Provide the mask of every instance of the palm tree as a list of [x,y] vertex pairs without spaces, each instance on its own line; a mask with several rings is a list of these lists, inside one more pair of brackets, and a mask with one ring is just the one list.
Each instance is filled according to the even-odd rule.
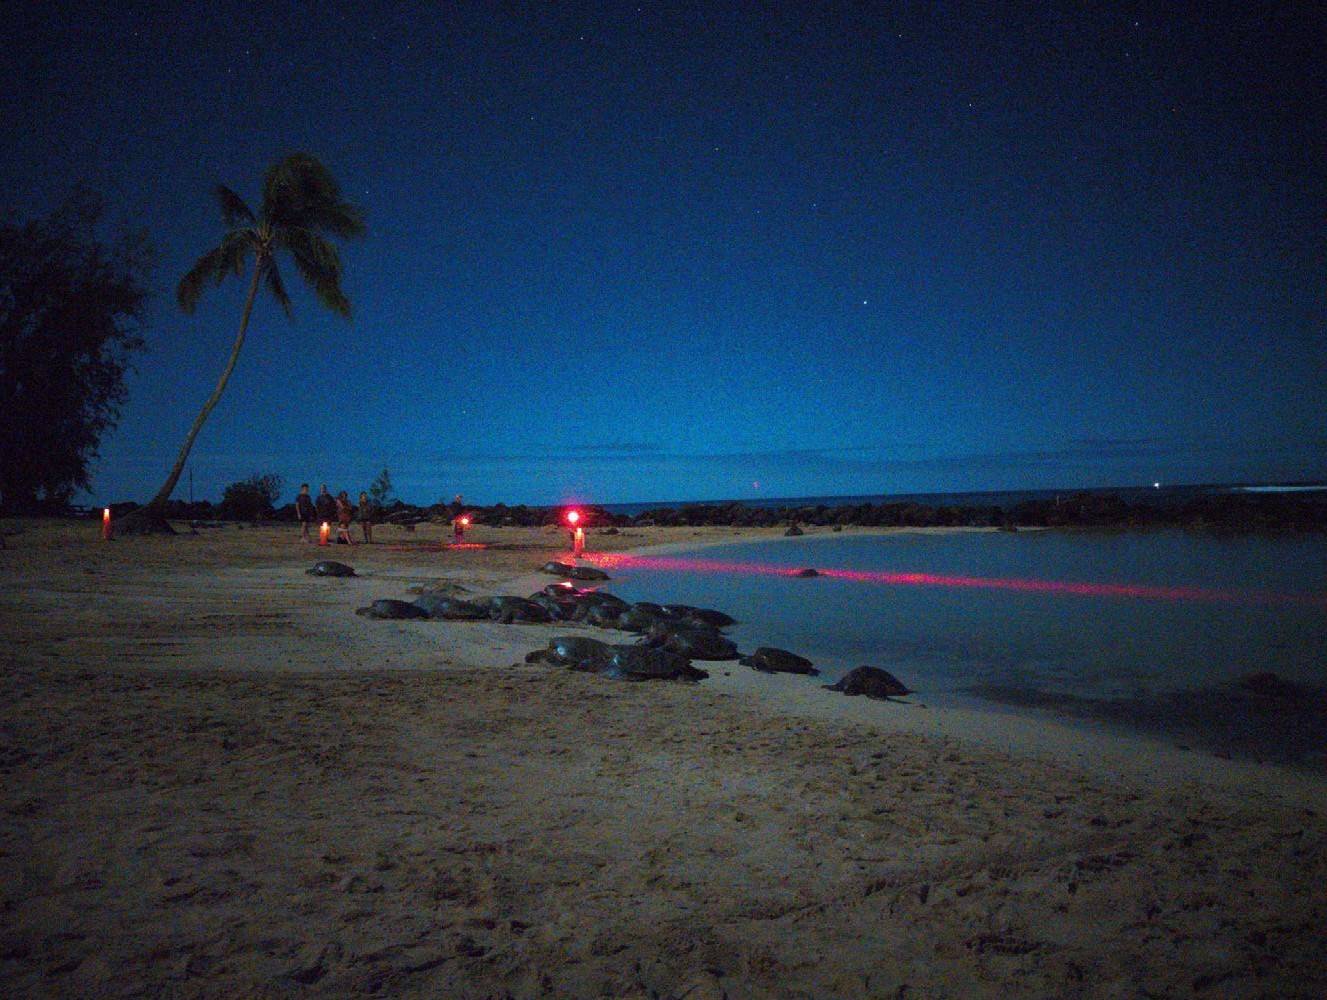
[[328,236],[345,239],[363,236],[365,227],[361,210],[344,201],[332,175],[317,159],[306,153],[293,153],[274,163],[266,172],[261,208],[257,214],[230,188],[218,184],[216,195],[227,230],[218,245],[198,259],[177,285],[177,300],[185,313],[192,313],[208,284],[220,285],[229,275],[241,276],[252,258],[249,285],[235,342],[218,384],[195,419],[166,482],[142,512],[140,529],[152,521],[165,523],[162,514],[184,468],[194,440],[225,389],[242,347],[260,285],[264,284],[289,318],[292,314],[290,301],[277,265],[277,251],[285,251],[319,300],[335,313],[349,320],[351,306],[340,285],[342,269],[338,252]]

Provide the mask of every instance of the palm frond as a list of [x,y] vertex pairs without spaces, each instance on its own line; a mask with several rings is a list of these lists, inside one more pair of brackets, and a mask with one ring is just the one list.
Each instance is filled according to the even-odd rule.
[[302,217],[307,227],[342,239],[359,238],[364,236],[367,231],[363,210],[346,202],[336,202],[305,203]]
[[310,228],[292,228],[279,229],[275,235],[277,245],[286,249],[297,259],[304,259],[309,266],[327,273],[331,277],[339,281],[342,271],[340,256],[336,246]]
[[245,257],[250,245],[245,232],[231,232],[226,235],[221,244],[201,256],[178,283],[176,292],[179,305],[187,313],[192,313],[205,287],[210,283],[219,285],[228,275],[242,273]]
[[329,171],[311,154],[294,152],[273,164],[265,176],[262,213],[263,218],[275,227],[292,226],[317,230],[342,238],[360,237],[366,232],[362,210],[342,200],[339,187]]
[[344,318],[350,318],[351,312],[350,302],[340,287],[341,269],[340,259],[335,247],[325,239],[305,229],[284,230],[280,235],[282,245],[289,251],[298,271],[322,303]]
[[178,304],[185,313],[193,312],[205,286],[215,280],[218,273],[229,273],[229,268],[221,264],[222,249],[218,247],[204,254],[179,281],[176,291]]
[[[228,231],[218,248],[222,255],[222,259],[229,269],[229,273],[239,276],[243,271],[245,261],[248,255],[258,243],[256,233],[249,229]],[[219,274],[215,281],[219,285],[224,278],[224,274]]]
[[274,298],[280,305],[288,318],[293,318],[293,312],[289,296],[285,288],[277,267],[276,261],[269,259],[266,264],[264,278],[269,290]]
[[215,194],[220,207],[224,223],[230,228],[240,224],[253,224],[257,221],[252,211],[238,194],[224,185],[218,184],[215,189]]

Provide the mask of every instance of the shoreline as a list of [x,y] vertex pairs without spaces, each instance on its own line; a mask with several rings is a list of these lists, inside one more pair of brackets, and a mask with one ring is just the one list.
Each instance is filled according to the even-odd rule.
[[[796,1000],[822,996],[1188,995],[1200,981],[1240,994],[1313,995],[1327,985],[1319,939],[1327,914],[1327,796],[1321,783],[1234,761],[1176,760],[1133,741],[1085,741],[1079,732],[831,695],[806,679],[717,663],[702,684],[624,683],[522,661],[559,626],[364,620],[352,611],[376,597],[405,597],[410,587],[441,583],[475,594],[507,591],[561,551],[562,533],[517,529],[475,531],[476,550],[446,550],[438,530],[340,551],[297,545],[292,531],[228,529],[197,536],[106,544],[58,525],[34,525],[0,556],[0,640],[9,657],[0,682],[0,985],[11,995],[349,996],[594,997]],[[655,531],[604,540],[617,549],[731,536]],[[345,558],[360,575],[343,581],[304,574],[315,558]]]
[[[821,719],[839,716],[878,727],[887,732],[907,732],[972,742],[983,747],[1050,760],[1068,760],[1112,780],[1142,781],[1154,786],[1182,780],[1208,784],[1226,791],[1237,791],[1272,779],[1298,801],[1327,807],[1327,772],[1310,767],[1221,755],[1213,751],[1179,745],[1174,738],[1149,733],[1120,722],[1058,714],[1050,710],[970,696],[976,706],[925,704],[925,693],[909,695],[906,703],[850,698],[822,689],[819,679],[785,675],[765,675],[731,661],[699,663],[712,674],[706,683],[730,696],[766,700],[768,710]],[[895,528],[811,529],[801,536],[778,535],[766,538],[712,538],[693,543],[671,542],[628,550],[624,555],[667,555],[708,551],[734,545],[796,542],[858,536],[984,534],[1000,532],[999,528],[957,526],[936,528],[910,527]],[[524,595],[552,579],[534,573],[511,582]],[[613,633],[615,641],[631,641],[631,633]],[[575,627],[575,632],[593,635],[603,630]],[[815,650],[799,650],[814,659]],[[594,565],[592,552],[583,560]],[[1052,528],[1019,529],[1046,532]]]

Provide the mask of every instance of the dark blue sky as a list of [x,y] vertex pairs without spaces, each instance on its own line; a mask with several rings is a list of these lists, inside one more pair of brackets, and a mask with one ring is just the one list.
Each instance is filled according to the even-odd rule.
[[320,156],[367,215],[371,236],[344,253],[354,323],[338,321],[297,293],[295,324],[261,302],[232,384],[195,446],[192,464],[199,497],[256,470],[358,491],[386,464],[403,497],[425,503],[460,492],[476,502],[616,501],[1327,477],[1327,76],[1322,55],[1327,19],[1318,5],[1032,4],[579,4],[273,3],[16,5],[5,12],[0,199],[42,213],[80,181],[103,193],[114,214],[148,224],[161,250],[151,328],[119,429],[105,440],[92,491],[102,501],[151,494],[223,365],[238,319],[242,282],[207,294],[193,317],[174,307],[174,282],[222,232],[210,189],[222,181],[256,203],[263,170],[280,154],[301,148]]

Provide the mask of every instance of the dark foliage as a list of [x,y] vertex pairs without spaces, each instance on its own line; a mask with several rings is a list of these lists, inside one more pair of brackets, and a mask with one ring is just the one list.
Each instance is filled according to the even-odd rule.
[[368,492],[369,497],[381,508],[390,502],[393,487],[389,471],[385,466],[379,475],[370,486]]
[[149,293],[145,283],[152,256],[143,234],[122,233],[109,242],[97,235],[103,209],[98,197],[79,191],[45,219],[22,220],[13,214],[0,218],[0,413],[0,507],[9,512],[64,509],[73,493],[90,485],[90,469],[103,433],[115,426],[126,394],[124,380],[132,355],[144,346],[140,333]]
[[220,508],[221,517],[229,519],[255,521],[268,519],[273,515],[275,502],[281,494],[282,481],[280,476],[269,474],[255,474],[249,478],[229,485],[224,490]]

